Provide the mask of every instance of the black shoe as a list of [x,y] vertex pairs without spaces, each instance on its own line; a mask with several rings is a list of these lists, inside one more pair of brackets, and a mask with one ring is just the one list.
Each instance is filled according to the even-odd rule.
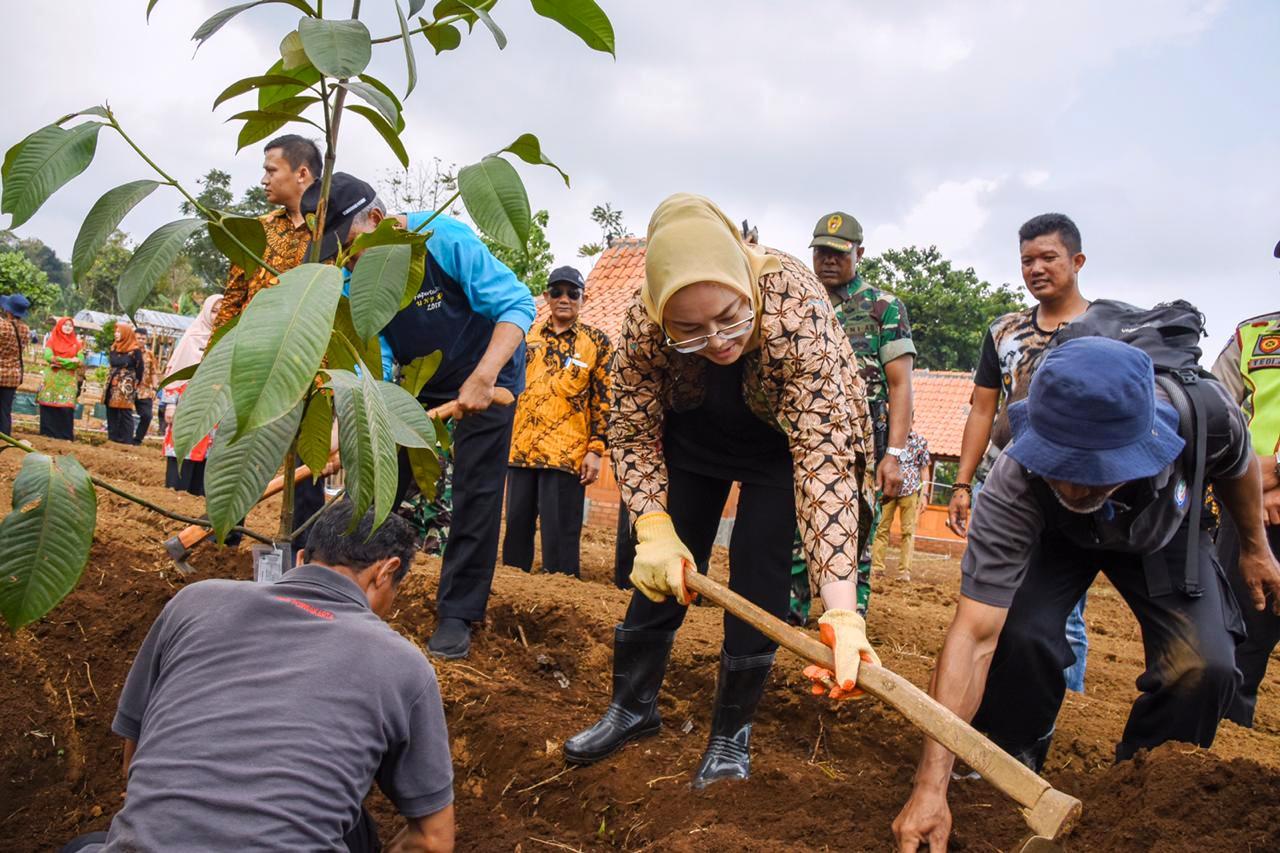
[[427,650],[430,655],[444,659],[460,659],[468,656],[471,642],[471,627],[468,621],[457,618],[446,617],[441,619],[437,628],[428,641]]
[[577,765],[591,764],[605,757],[632,740],[657,733],[661,726],[661,719],[658,709],[658,692],[661,685],[675,632],[652,630],[631,630],[619,627],[615,631],[613,686],[612,699],[602,718],[589,728],[573,736],[564,744],[563,751],[567,763]]
[[701,789],[720,780],[750,778],[749,742],[753,718],[774,660],[774,652],[737,658],[722,652],[715,706],[708,746],[692,782],[693,789]]
[[1055,730],[1051,728],[1049,732],[1024,749],[1011,753],[1016,759],[1038,774],[1041,772],[1046,761]]

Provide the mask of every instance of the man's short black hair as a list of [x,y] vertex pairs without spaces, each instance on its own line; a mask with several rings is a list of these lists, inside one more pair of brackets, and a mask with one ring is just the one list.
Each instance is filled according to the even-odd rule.
[[314,179],[319,180],[323,169],[323,162],[320,150],[315,142],[297,134],[285,134],[271,140],[264,147],[264,152],[274,149],[280,149],[284,158],[290,165],[295,172],[303,165],[307,166]]
[[306,556],[309,561],[361,571],[378,562],[393,557],[400,557],[401,564],[393,579],[398,584],[408,571],[412,563],[416,547],[416,532],[407,521],[394,514],[390,515],[377,530],[371,532],[374,516],[372,509],[367,512],[354,531],[347,534],[355,507],[349,499],[343,498],[328,505],[312,525],[307,537]]
[[1059,213],[1046,213],[1034,217],[1023,224],[1019,230],[1019,242],[1023,243],[1044,236],[1057,234],[1071,255],[1082,252],[1082,239],[1078,227],[1067,215]]

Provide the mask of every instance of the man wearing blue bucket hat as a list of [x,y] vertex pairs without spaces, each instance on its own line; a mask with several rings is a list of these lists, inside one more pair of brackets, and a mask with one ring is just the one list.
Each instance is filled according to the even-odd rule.
[[[1063,668],[1071,656],[1063,632],[1068,613],[1101,570],[1118,590],[1140,623],[1147,668],[1136,680],[1140,691],[1115,752],[1118,761],[1171,739],[1209,746],[1241,680],[1233,655],[1242,624],[1235,598],[1217,566],[1208,536],[1198,536],[1198,561],[1187,562],[1191,509],[1202,505],[1203,495],[1189,494],[1195,472],[1186,470],[1178,413],[1157,386],[1150,356],[1135,347],[1104,337],[1081,337],[1049,350],[1033,378],[1027,399],[1009,407],[1013,439],[993,467],[971,520],[962,567],[961,597],[934,674],[932,695],[1038,772],[1044,763],[1065,691]],[[1219,383],[1204,379],[1208,436],[1203,475],[1241,528],[1240,568],[1255,607],[1280,610],[1280,568],[1268,549],[1261,519],[1261,476],[1242,415]],[[901,849],[914,850],[922,841],[943,850],[951,822],[945,794],[954,757],[937,743],[927,740],[910,799],[893,826]],[[1188,564],[1199,576],[1189,583]]]

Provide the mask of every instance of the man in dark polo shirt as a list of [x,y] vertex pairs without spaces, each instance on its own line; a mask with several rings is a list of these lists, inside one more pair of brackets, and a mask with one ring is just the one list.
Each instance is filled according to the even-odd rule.
[[347,536],[353,506],[346,500],[331,505],[314,523],[302,563],[273,585],[216,579],[196,583],[179,591],[156,619],[130,670],[112,727],[123,739],[128,794],[105,839],[77,839],[66,850],[377,850],[377,832],[362,804],[374,780],[408,822],[392,844],[397,850],[452,851],[454,834],[450,748],[436,675],[422,652],[383,622],[414,554],[415,534],[407,522],[393,515],[371,536],[372,512]]
[[[1156,385],[1151,359],[1135,347],[1105,338],[1084,337],[1050,350],[1031,380],[1029,397],[1008,408],[1014,438],[994,465],[971,519],[962,568],[961,597],[933,676],[932,696],[1038,771],[1043,764],[1065,690],[1064,662],[1069,656],[1063,628],[1069,612],[1100,570],[1105,573],[1139,620],[1147,666],[1137,680],[1138,696],[1116,750],[1117,761],[1172,739],[1209,746],[1241,680],[1233,656],[1242,625],[1235,599],[1215,561],[1208,535],[1199,537],[1198,560],[1187,564],[1189,524],[1202,523],[1203,494],[1189,494],[1194,472],[1185,470],[1179,415]],[[1262,480],[1241,413],[1218,382],[1203,380],[1213,391],[1202,395],[1208,436],[1203,475],[1240,527],[1240,570],[1255,607],[1280,610],[1280,568],[1268,549],[1261,519]],[[909,801],[893,825],[900,850],[945,849],[951,818],[945,796],[954,755],[935,742],[927,740]]]

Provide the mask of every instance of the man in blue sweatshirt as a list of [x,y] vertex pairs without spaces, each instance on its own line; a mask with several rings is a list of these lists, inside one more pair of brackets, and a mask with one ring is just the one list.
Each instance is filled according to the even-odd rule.
[[[438,214],[427,227],[432,231],[422,284],[413,301],[393,318],[382,332],[384,378],[393,376],[392,368],[440,349],[444,357],[418,397],[428,409],[456,398],[462,413],[454,432],[453,520],[438,587],[438,627],[426,646],[435,657],[460,658],[469,654],[472,622],[483,619],[496,563],[502,500],[515,407],[491,406],[496,387],[503,387],[516,396],[524,389],[525,337],[535,317],[535,304],[527,287],[489,251],[470,227],[448,216]],[[391,215],[369,184],[345,173],[333,174],[321,254],[326,260],[360,234],[373,231],[388,216],[404,227],[415,230],[433,215],[430,211]],[[398,499],[404,496],[413,477],[402,451]]]

